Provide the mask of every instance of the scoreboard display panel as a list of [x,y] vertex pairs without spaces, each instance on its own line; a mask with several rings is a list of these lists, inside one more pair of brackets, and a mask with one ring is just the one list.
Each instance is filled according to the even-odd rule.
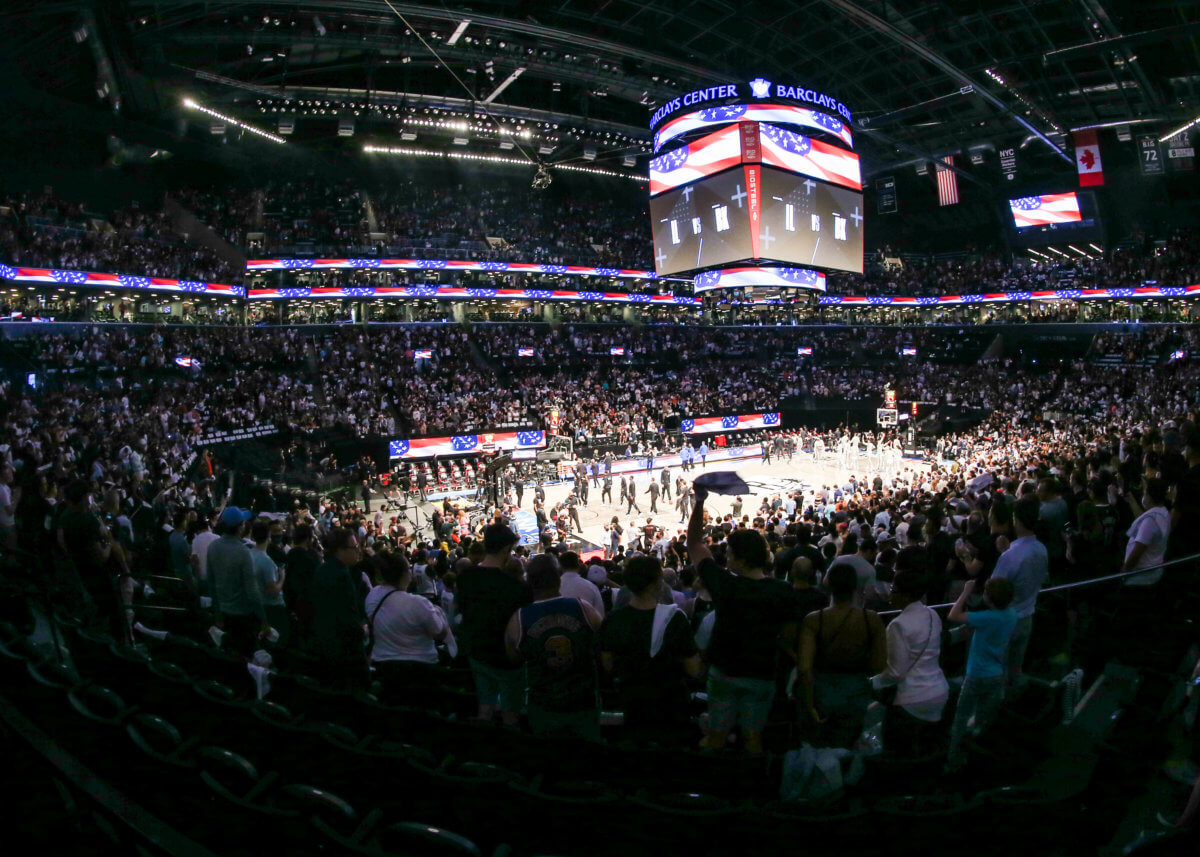
[[763,257],[791,263],[858,273],[863,273],[864,220],[862,193],[771,168],[762,168],[760,252]]
[[739,167],[651,198],[650,207],[656,271],[660,276],[698,269],[724,265],[737,261],[753,258],[745,169]]

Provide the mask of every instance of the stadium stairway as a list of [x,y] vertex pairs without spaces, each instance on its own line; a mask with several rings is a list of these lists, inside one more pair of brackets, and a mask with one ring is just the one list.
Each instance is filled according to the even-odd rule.
[[204,223],[201,219],[170,197],[165,197],[163,210],[169,216],[176,231],[190,242],[208,249],[239,271],[245,271],[247,257],[243,252],[231,245]]

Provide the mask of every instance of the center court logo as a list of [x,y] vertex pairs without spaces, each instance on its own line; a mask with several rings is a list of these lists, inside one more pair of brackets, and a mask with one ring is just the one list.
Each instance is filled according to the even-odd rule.
[[771,82],[760,77],[750,81],[749,84],[753,97],[758,98],[765,98],[769,96],[771,87]]

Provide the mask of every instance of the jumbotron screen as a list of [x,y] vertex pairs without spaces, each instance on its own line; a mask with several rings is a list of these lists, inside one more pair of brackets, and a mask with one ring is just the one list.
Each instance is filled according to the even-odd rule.
[[762,168],[760,252],[763,257],[808,266],[862,273],[864,236],[863,194],[845,188],[797,176],[781,170]]
[[1019,229],[1083,221],[1079,199],[1074,192],[1053,193],[1010,200],[1009,204],[1015,227]]
[[722,265],[753,257],[745,171],[739,167],[651,198],[650,208],[656,269],[659,276]]
[[[863,272],[863,194],[772,168],[749,164],[654,197],[650,202],[656,270],[662,276],[757,258],[859,273]],[[758,235],[752,235],[751,220],[759,221]]]

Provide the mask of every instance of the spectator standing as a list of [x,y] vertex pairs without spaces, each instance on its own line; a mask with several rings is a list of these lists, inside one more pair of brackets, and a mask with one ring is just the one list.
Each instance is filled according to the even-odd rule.
[[505,635],[508,624],[515,611],[531,603],[532,597],[528,585],[504,572],[518,538],[505,524],[495,523],[485,528],[483,542],[484,556],[480,562],[463,570],[458,578],[457,607],[462,619],[462,636],[474,678],[478,700],[478,718],[489,722],[498,711],[505,725],[515,726],[524,707],[525,687],[524,669],[511,663],[506,654]]
[[578,554],[571,550],[562,554],[559,558],[561,572],[560,591],[563,596],[573,597],[588,604],[599,614],[603,616],[605,612],[602,596],[598,587],[581,575],[582,568],[580,559]]
[[857,576],[852,566],[843,564],[831,567],[826,576],[826,583],[832,594],[832,604],[805,617],[801,630],[797,662],[800,697],[803,710],[817,727],[820,738],[826,746],[848,748],[861,730],[864,715],[871,701],[870,677],[883,670],[887,663],[885,630],[876,612],[855,607],[853,602],[857,591]]
[[689,734],[689,697],[687,677],[699,678],[703,668],[686,615],[676,605],[659,603],[663,573],[661,563],[654,557],[643,555],[631,558],[626,564],[623,580],[633,595],[628,603],[612,613],[603,626],[600,639],[601,660],[605,670],[614,676],[627,732],[635,738],[674,744]]
[[357,535],[351,530],[336,526],[325,538],[325,560],[318,568],[314,576],[311,651],[318,662],[323,675],[318,677],[331,685],[351,688],[365,688],[369,682],[365,649],[365,623],[364,604],[358,589],[359,572],[354,570],[362,558]]
[[906,571],[895,575],[891,593],[891,606],[901,612],[886,626],[887,666],[870,680],[874,690],[896,687],[896,693],[886,720],[887,744],[902,747],[912,745],[907,738],[920,723],[940,722],[949,694],[949,686],[940,665],[942,623],[936,612],[920,602],[926,585],[918,573]]
[[693,485],[696,501],[687,530],[688,554],[710,594],[717,611],[706,656],[710,665],[707,690],[709,698],[709,728],[701,747],[722,750],[733,727],[739,727],[744,748],[751,753],[762,753],[762,735],[775,694],[775,664],[785,626],[798,620],[797,603],[789,584],[766,576],[771,557],[764,537],[756,530],[738,529],[727,536],[726,555],[727,569],[717,564],[704,536],[704,504],[708,491],[703,485]]
[[230,648],[245,658],[250,658],[256,649],[258,636],[270,630],[262,598],[262,592],[250,551],[243,541],[245,525],[251,516],[250,511],[227,505],[218,518],[219,537],[209,545],[206,556],[206,565],[212,580],[213,606],[218,618],[218,624],[226,633]]
[[283,594],[283,590],[286,574],[268,554],[274,522],[266,518],[259,518],[251,524],[251,536],[254,546],[250,552],[253,561],[255,574],[260,586],[263,605],[268,624],[278,633],[278,638],[273,642],[281,648],[286,647],[290,640],[290,616]]
[[1048,552],[1035,535],[1039,519],[1039,501],[1034,497],[1025,497],[1017,502],[1013,510],[1013,525],[1016,538],[998,559],[991,577],[1011,581],[1014,592],[1012,605],[1019,619],[1008,647],[1007,680],[1010,685],[1019,688],[1023,675],[1023,664],[1033,626],[1038,594],[1048,574]]
[[535,734],[600,740],[599,703],[595,651],[597,633],[602,623],[602,616],[589,605],[575,598],[561,595],[559,563],[553,554],[541,554],[528,561],[527,574],[534,601],[513,613],[505,633],[505,646],[510,662],[526,664],[528,698],[527,711],[530,727]]
[[439,660],[436,644],[445,641],[450,635],[450,625],[444,612],[427,598],[408,592],[412,581],[410,567],[403,554],[393,553],[375,559],[380,583],[371,589],[365,601],[370,641],[369,659],[383,687],[383,695],[389,703],[402,702],[413,697],[433,681],[435,668]]
[[1012,661],[1007,651],[1019,622],[1018,612],[1013,604],[1015,588],[1011,580],[993,576],[985,586],[985,604],[988,609],[967,611],[966,605],[974,590],[976,581],[970,579],[948,616],[949,621],[968,624],[972,631],[965,681],[960,691],[952,729],[946,770],[953,772],[965,763],[963,741],[970,732],[977,734],[984,729],[988,721],[1004,697],[1006,668]]

